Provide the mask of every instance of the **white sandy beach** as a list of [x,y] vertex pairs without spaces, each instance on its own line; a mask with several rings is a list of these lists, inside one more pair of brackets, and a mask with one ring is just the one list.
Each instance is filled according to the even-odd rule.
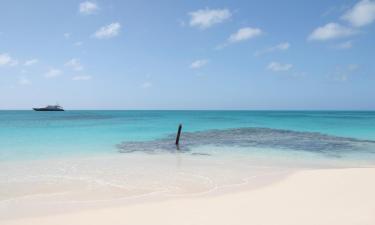
[[375,0],[308,1],[190,0],[181,1],[163,0],[0,0],[0,225],[375,225]]
[[137,203],[128,205],[81,211],[69,213],[0,221],[2,225],[29,225],[33,224],[44,225],[64,225],[68,224],[91,225],[118,224],[141,225],[158,224],[162,225],[207,224],[224,225],[232,224],[297,225],[371,225],[375,224],[375,168],[355,168],[351,169],[331,169],[309,170],[297,172],[282,180],[260,188],[212,196],[175,198],[169,200]]

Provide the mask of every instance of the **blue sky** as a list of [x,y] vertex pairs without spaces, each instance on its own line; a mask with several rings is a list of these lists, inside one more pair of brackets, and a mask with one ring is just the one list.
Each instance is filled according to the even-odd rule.
[[366,0],[328,1],[225,1],[221,0],[209,1],[128,1],[122,0],[102,1],[51,1],[43,0],[29,1],[1,0],[0,5],[0,109],[27,109],[57,102],[69,109],[364,109],[368,110],[375,109],[375,1]]

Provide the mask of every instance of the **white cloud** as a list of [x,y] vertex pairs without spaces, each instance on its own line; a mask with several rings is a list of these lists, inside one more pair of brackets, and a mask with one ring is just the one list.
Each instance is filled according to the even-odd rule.
[[60,76],[62,73],[62,71],[58,69],[52,68],[50,69],[43,75],[47,78],[52,78]]
[[66,32],[67,33],[62,34],[64,35],[64,38],[69,39],[71,36],[71,34]]
[[286,71],[290,70],[293,66],[292,64],[284,64],[277,62],[272,62],[268,64],[267,69],[275,72]]
[[80,46],[84,45],[83,44],[83,42],[78,41],[80,42],[75,42],[74,45],[79,47]]
[[141,87],[145,89],[151,88],[153,85],[151,82],[145,82],[141,84]]
[[198,69],[204,67],[206,64],[207,66],[208,60],[204,59],[200,59],[202,60],[197,60],[191,63],[190,68],[193,69]]
[[332,74],[331,78],[336,81],[344,82],[348,81],[359,68],[360,67],[356,64],[349,64],[345,66],[340,66],[336,67],[336,69],[334,73]]
[[321,27],[316,28],[310,35],[308,38],[308,40],[324,41],[327,40],[340,38],[347,37],[353,35],[357,33],[357,31],[351,28],[343,26],[339,24],[335,23],[329,23]]
[[81,76],[76,76],[72,78],[72,80],[77,81],[85,81],[90,80],[93,78],[91,76],[87,75],[79,75]]
[[258,51],[254,54],[257,56],[258,56],[269,53],[277,51],[285,51],[289,49],[291,45],[290,44],[289,42],[285,42],[278,44],[278,45],[267,48],[263,50]]
[[286,50],[290,48],[290,43],[286,42],[282,43],[281,43],[271,48],[273,50]]
[[360,27],[371,24],[371,23],[375,21],[375,1],[367,0],[361,0],[352,8],[345,13],[342,17],[342,19],[347,21],[352,25],[356,27]]
[[35,64],[38,63],[39,60],[37,59],[32,59],[25,61],[24,66],[30,66]]
[[89,1],[85,1],[85,2],[80,3],[79,7],[79,11],[81,14],[88,15],[93,14],[99,10],[99,8],[97,4],[93,2]]
[[8,54],[6,53],[2,53],[4,54],[0,54],[0,67],[3,66],[14,66],[18,65],[18,61],[14,59]]
[[201,9],[196,11],[192,12],[189,13],[190,17],[190,21],[189,23],[191,27],[197,27],[201,29],[205,29],[217,24],[221,23],[231,17],[231,12],[227,9]]
[[336,49],[348,49],[352,48],[353,44],[352,46],[352,41],[346,41],[341,43],[340,43],[335,46]]
[[257,28],[246,27],[239,29],[237,32],[231,35],[230,36],[228,40],[231,43],[233,43],[247,40],[253,38],[254,38],[262,34],[263,33],[261,29]]
[[66,62],[65,65],[66,66],[72,68],[73,70],[80,71],[84,69],[80,62],[80,60],[76,58],[72,58],[72,59]]
[[28,79],[24,77],[20,77],[19,79],[18,77],[18,84],[21,85],[30,85],[31,83],[32,82]]
[[344,11],[349,9],[350,7],[351,6],[346,3],[342,4],[334,6],[333,6],[327,9],[326,11],[321,14],[321,17],[326,17],[334,15],[338,13],[342,13]]
[[114,37],[118,35],[120,31],[121,26],[120,23],[116,22],[114,23],[112,23],[106,26],[104,26],[100,28],[95,32],[93,36],[96,38],[101,39],[106,39]]
[[349,64],[347,67],[349,71],[354,71],[358,69],[359,67],[359,65],[355,64]]

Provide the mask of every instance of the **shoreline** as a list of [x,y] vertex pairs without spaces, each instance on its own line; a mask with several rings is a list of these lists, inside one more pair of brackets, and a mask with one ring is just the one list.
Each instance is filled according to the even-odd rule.
[[207,195],[196,197],[186,196],[157,201],[141,202],[120,206],[111,206],[100,209],[92,209],[62,214],[54,214],[20,219],[4,220],[0,223],[5,225],[44,224],[73,224],[80,220],[79,225],[120,224],[209,224],[297,224],[338,224],[342,225],[351,224],[371,225],[375,223],[375,195],[373,191],[375,187],[375,168],[350,168],[348,169],[317,169],[297,171],[282,179],[262,187],[248,190],[240,190],[214,195]]
[[[239,165],[231,170],[224,168],[235,166],[233,159],[222,158],[226,161],[218,161],[210,157],[200,157],[189,155],[181,155],[181,158],[171,154],[150,155],[142,154],[129,154],[114,155],[100,156],[92,156],[88,158],[75,157],[69,158],[10,162],[0,165],[0,169],[8,170],[10,186],[4,186],[4,182],[0,183],[0,187],[3,191],[3,198],[0,202],[0,221],[18,218],[41,217],[49,215],[59,215],[67,212],[72,213],[79,211],[93,210],[138,204],[168,201],[172,199],[182,199],[212,197],[230,193],[256,189],[266,186],[283,179],[290,174],[296,171],[296,168],[281,168],[255,165],[247,167],[250,171],[241,172]],[[142,192],[142,186],[138,186],[134,189],[140,188],[139,193],[126,189],[122,189],[121,179],[126,179],[126,174],[131,174],[135,172],[137,177],[141,176],[145,186],[152,186],[154,181],[161,182],[162,187]],[[79,179],[89,174],[85,173],[104,165],[108,176],[114,174],[116,179],[111,184],[109,179],[99,180],[105,178],[94,172],[85,186],[66,186],[63,181]],[[91,181],[105,186],[105,192],[90,190]],[[58,180],[58,184],[49,189],[47,185],[51,182],[56,182],[55,175]],[[143,163],[150,167],[143,171],[138,170]],[[57,171],[74,168],[69,174],[66,170],[60,175]],[[165,180],[161,179],[165,175],[174,177]],[[37,183],[31,182],[30,178],[41,180]],[[224,180],[218,179],[227,170]],[[40,174],[39,171],[48,171],[48,174]],[[14,197],[6,197],[7,193],[13,194]],[[238,175],[228,180],[228,176]],[[117,177],[119,172],[125,176]],[[6,181],[8,177],[3,177],[2,181]],[[173,185],[179,186],[175,191]],[[184,179],[192,179],[185,183]],[[138,181],[133,179],[130,184]],[[110,162],[113,167],[106,165]],[[153,174],[152,170],[159,170]]]

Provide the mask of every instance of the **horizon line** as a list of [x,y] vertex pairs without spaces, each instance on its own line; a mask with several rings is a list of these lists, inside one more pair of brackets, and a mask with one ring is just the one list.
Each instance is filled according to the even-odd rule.
[[[235,109],[224,109],[220,108],[206,109],[197,108],[185,109],[174,109],[176,108],[166,109],[149,108],[143,109],[145,108],[133,109],[135,108],[129,109],[95,109],[91,108],[87,109],[84,108],[80,109],[75,108],[73,109],[65,109],[65,111],[344,111],[375,111],[375,109],[243,109],[239,108]],[[0,111],[33,111],[33,109],[20,108],[8,109],[1,109],[0,107]]]

